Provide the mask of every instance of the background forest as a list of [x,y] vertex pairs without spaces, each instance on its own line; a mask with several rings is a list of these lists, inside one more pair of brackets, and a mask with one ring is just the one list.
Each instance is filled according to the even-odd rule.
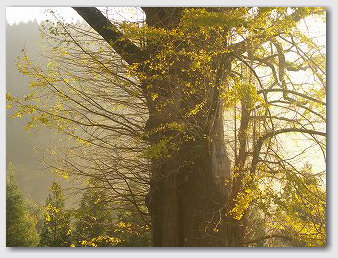
[[66,23],[60,14],[50,13],[51,19],[39,24],[35,22],[7,25],[7,180],[7,246],[79,247],[140,246],[233,246],[265,247],[288,246],[314,247],[326,245],[326,126],[325,9],[321,8],[127,8],[122,11],[129,19],[119,17],[117,8],[86,8],[76,7],[76,11],[85,21],[74,23]]

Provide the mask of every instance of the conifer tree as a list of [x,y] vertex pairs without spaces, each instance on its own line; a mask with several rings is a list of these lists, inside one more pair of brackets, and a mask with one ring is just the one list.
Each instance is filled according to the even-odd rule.
[[39,237],[35,227],[36,223],[35,219],[29,213],[27,208],[27,204],[22,193],[18,187],[15,181],[14,174],[13,176],[14,169],[11,163],[10,163],[8,168],[9,172],[7,176],[6,183],[6,246],[9,247],[33,247],[37,246],[39,241]]
[[99,247],[116,246],[124,246],[128,247],[143,246],[150,246],[150,237],[149,226],[145,226],[136,209],[125,204],[125,210],[117,210],[115,215],[107,193],[105,189],[93,180],[91,180],[81,199],[80,207],[77,209],[75,214],[76,218],[74,227],[73,238],[74,241],[73,246]]
[[44,222],[40,235],[40,246],[47,247],[66,247],[71,245],[70,236],[70,213],[65,210],[64,198],[62,189],[60,185],[54,181],[50,189],[51,192],[48,197],[46,201],[45,207]]
[[145,224],[138,212],[135,208],[130,206],[123,210],[118,211],[117,215],[119,223],[116,226],[114,231],[117,238],[121,239],[121,245],[127,247],[147,247],[151,246],[151,238],[150,229],[149,225]]
[[[89,243],[93,242],[94,246],[109,245],[114,245],[119,241],[114,241],[110,244],[106,240],[110,237],[112,237],[112,213],[107,200],[105,191],[99,188],[95,187],[95,184],[91,183],[85,191],[81,200],[80,207],[76,211],[76,218],[75,225],[74,238],[76,245],[85,246]],[[99,240],[99,239],[105,240],[101,244]]]

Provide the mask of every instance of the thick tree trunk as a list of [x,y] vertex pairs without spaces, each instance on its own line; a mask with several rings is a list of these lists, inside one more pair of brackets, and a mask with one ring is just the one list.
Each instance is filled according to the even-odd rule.
[[[210,132],[210,137],[184,143],[173,156],[163,159],[152,161],[151,201],[152,229],[153,246],[232,246],[237,245],[236,228],[237,223],[225,215],[229,214],[227,208],[228,198],[230,193],[225,184],[230,178],[230,162],[227,155],[224,141],[222,109],[219,109],[216,115],[212,132]],[[169,123],[170,114],[165,113]],[[153,128],[154,124],[150,126],[151,119],[148,124],[148,127]]]
[[[219,88],[216,84],[213,88],[208,89],[210,93],[207,106],[209,106],[210,112],[205,111],[204,116],[195,119],[193,123],[200,121],[197,127],[205,127],[205,122],[209,123],[205,131],[201,131],[199,135],[192,140],[182,142],[170,157],[152,160],[150,193],[151,197],[152,237],[153,246],[188,246],[192,247],[211,246],[238,246],[240,231],[239,222],[232,219],[229,214],[231,190],[230,162],[225,148],[223,121],[223,110],[220,95]],[[180,106],[181,98],[181,90],[179,85],[172,85],[172,81],[144,82],[157,89],[158,97],[157,102],[161,104],[161,111],[152,103],[150,95],[148,99],[150,117],[147,123],[146,130],[150,136],[149,140],[151,145],[155,145],[163,139],[170,139],[171,132],[164,131],[154,134],[152,130],[173,122],[180,122],[184,120],[180,115],[185,107]],[[153,27],[170,28],[176,27],[181,16],[182,8],[143,8],[147,16],[146,20],[148,25]],[[220,71],[220,75],[230,67],[221,63],[219,68],[216,64],[216,69]],[[162,46],[152,46],[159,50]],[[217,84],[221,77],[212,83]]]

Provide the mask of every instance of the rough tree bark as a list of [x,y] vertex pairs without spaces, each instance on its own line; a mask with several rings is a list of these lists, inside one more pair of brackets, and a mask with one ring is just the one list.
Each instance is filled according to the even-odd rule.
[[[208,115],[209,123],[201,135],[192,140],[184,142],[170,157],[152,160],[150,190],[151,204],[152,241],[154,246],[238,246],[239,229],[238,222],[226,217],[229,202],[230,190],[225,187],[226,180],[230,180],[230,162],[227,154],[224,140],[223,113],[221,100],[216,86],[210,104],[212,108]],[[179,112],[181,96],[179,86],[173,84],[169,81],[159,80],[142,82],[145,96],[147,100],[149,112],[149,118],[145,130],[151,135],[148,140],[150,144],[156,144],[161,140],[170,137],[170,130],[162,131],[154,134],[153,130],[161,125],[174,122],[178,122],[182,120]],[[132,64],[151,58],[151,53],[160,46],[151,45],[145,53],[127,39],[121,40],[122,34],[95,8],[83,7],[73,7],[87,21],[90,26],[98,32],[127,63]],[[146,21],[149,26],[160,28],[173,28],[178,25],[183,8],[142,8],[146,15]],[[158,88],[158,100],[165,104],[159,112],[156,107],[145,85],[152,84],[152,88]],[[229,67],[229,59],[218,68],[221,76]]]

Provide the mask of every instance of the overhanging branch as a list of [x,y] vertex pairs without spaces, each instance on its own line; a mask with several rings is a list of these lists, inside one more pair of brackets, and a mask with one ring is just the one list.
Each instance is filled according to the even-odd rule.
[[144,55],[140,48],[133,44],[130,40],[125,38],[123,32],[119,31],[117,27],[111,23],[109,19],[104,16],[97,8],[93,7],[72,7],[92,28],[101,35],[110,46],[129,64],[140,62],[144,60]]
[[259,161],[259,157],[264,141],[270,138],[271,137],[284,133],[295,132],[313,135],[317,135],[321,136],[326,137],[326,133],[324,132],[313,130],[301,128],[286,128],[278,130],[267,133],[259,138],[256,143],[253,151],[253,155],[250,174],[251,172],[252,176],[255,173],[257,165]]

